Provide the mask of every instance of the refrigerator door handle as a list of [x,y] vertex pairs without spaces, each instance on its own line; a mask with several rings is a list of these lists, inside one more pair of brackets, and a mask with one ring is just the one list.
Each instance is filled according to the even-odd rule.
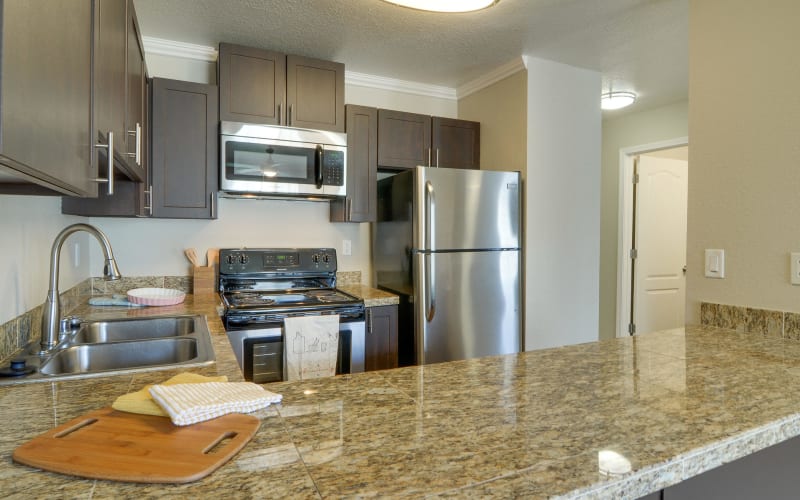
[[425,188],[426,222],[425,220],[425,246],[427,251],[424,257],[425,261],[425,275],[426,317],[428,322],[432,321],[435,314],[436,302],[434,289],[435,285],[434,277],[435,273],[435,265],[430,252],[434,250],[432,236],[435,231],[434,223],[435,219],[435,194],[431,181],[427,181]]

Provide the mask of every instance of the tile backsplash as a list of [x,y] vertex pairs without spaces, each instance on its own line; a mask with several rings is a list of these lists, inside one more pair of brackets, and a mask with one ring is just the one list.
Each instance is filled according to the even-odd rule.
[[[107,281],[102,278],[89,278],[60,294],[62,313],[67,314],[85,301],[91,296],[97,296],[117,294],[125,294],[129,289],[145,287],[172,288],[191,293],[192,285],[192,278],[188,276],[160,277],[127,277],[114,281]],[[0,361],[4,360],[34,339],[39,338],[41,334],[41,321],[43,309],[43,303],[35,308],[5,323],[0,326]]]
[[761,335],[765,337],[784,338],[800,340],[800,313],[789,312],[761,309],[739,306],[701,302],[701,324]]

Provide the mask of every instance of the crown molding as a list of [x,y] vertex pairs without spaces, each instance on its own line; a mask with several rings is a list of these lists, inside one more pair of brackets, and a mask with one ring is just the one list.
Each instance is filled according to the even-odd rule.
[[[493,84],[525,68],[521,57],[505,64],[478,78],[456,88],[421,83],[349,71],[345,71],[345,84],[364,87],[456,101]],[[146,53],[210,62],[216,62],[218,58],[218,52],[216,48],[203,45],[180,42],[165,39],[143,36],[142,40]]]
[[195,44],[181,42],[151,37],[143,36],[142,40],[144,47],[146,53],[176,57],[188,59],[198,60],[206,62],[216,62],[218,57],[218,51],[213,47]]
[[447,87],[420,83],[355,72],[345,71],[345,83],[351,85],[405,93],[444,99],[453,100],[457,100],[456,89]]
[[506,78],[526,68],[522,57],[518,57],[471,81],[459,86],[456,90],[457,98],[460,99],[466,97]]

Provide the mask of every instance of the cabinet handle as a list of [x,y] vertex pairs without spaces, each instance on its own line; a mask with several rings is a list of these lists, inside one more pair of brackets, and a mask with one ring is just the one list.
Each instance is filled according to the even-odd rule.
[[440,166],[439,163],[439,148],[436,148],[436,167],[438,168]]
[[147,215],[152,217],[153,213],[153,196],[152,192],[153,186],[149,184],[148,188],[144,191],[146,202],[144,209],[147,213]]
[[373,314],[371,309],[367,309],[368,327],[368,332],[369,334],[373,334]]
[[293,106],[291,103],[288,108],[287,123],[287,125],[291,126],[292,124]]
[[277,124],[280,125],[281,125],[282,119],[282,112],[281,105],[279,102],[277,105]]
[[431,148],[428,148],[428,159],[427,166],[431,167],[430,166],[432,165],[431,160]]
[[352,218],[351,208],[352,204],[351,202],[351,198],[349,197],[350,196],[346,197],[345,202],[346,208],[345,206],[346,219],[349,220]]
[[210,203],[211,217],[213,218],[216,212],[215,201],[215,193],[211,191],[210,196]]
[[131,135],[135,136],[135,141],[136,143],[135,148],[135,152],[131,153],[126,153],[128,157],[133,157],[137,166],[141,166],[141,125],[137,121],[136,125],[135,130],[129,130],[127,135]]
[[101,183],[106,182],[107,184],[107,195],[114,195],[114,183],[113,160],[113,132],[109,130],[107,144],[94,144],[95,148],[102,148],[107,150],[107,178],[97,178],[91,180]]

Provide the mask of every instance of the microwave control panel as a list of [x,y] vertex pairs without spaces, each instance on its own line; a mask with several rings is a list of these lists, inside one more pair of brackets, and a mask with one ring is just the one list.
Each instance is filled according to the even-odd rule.
[[344,154],[340,151],[330,150],[326,150],[323,160],[323,173],[324,185],[343,186],[345,179],[345,173]]

